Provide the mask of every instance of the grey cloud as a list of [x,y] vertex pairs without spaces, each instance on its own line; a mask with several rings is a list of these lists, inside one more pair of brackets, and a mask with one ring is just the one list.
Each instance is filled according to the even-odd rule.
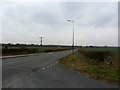
[[96,3],[98,2],[94,3],[96,2],[92,3],[88,2],[87,3],[83,2],[84,3],[78,2],[80,3],[74,2],[76,3],[63,3],[64,9],[65,7],[66,15],[67,16],[72,18],[72,17],[78,21],[79,21],[79,25],[85,26],[89,26],[102,27],[111,26],[109,27],[113,26],[112,27],[116,26],[117,22],[117,19],[115,23],[116,24],[111,25],[111,22],[115,19],[117,18],[117,3],[108,3],[110,2],[104,3]]
[[58,24],[58,21],[57,16],[54,16],[50,14],[46,13],[39,13],[34,15],[33,14],[32,21],[38,24],[43,24],[51,26],[54,26]]
[[[94,24],[95,25],[95,27],[102,27],[103,28],[103,27],[117,27],[117,17],[114,17],[114,15],[104,15],[102,16],[102,15],[96,18],[95,21],[94,20],[92,24]],[[112,22],[113,22],[114,20],[116,20],[115,24],[113,24]],[[112,24],[111,23],[112,23]]]
[[[59,4],[57,3],[45,3],[42,5],[37,4],[33,3],[31,6],[31,4],[26,6],[24,4],[23,6],[17,5],[19,6],[11,9],[8,9],[6,13],[8,15],[14,19],[23,23],[28,23],[25,21],[29,16],[29,20],[30,18],[32,23],[33,22],[40,24],[45,24],[54,27],[54,26],[58,26],[63,24],[65,19],[76,19],[74,20],[79,21],[80,25],[87,26],[105,27],[106,26],[110,24],[114,19],[117,15],[118,14],[114,12],[116,9],[113,5],[112,10],[113,11],[109,11],[109,7],[111,10],[112,3],[92,3],[86,2],[88,3],[82,2],[64,2]],[[59,13],[56,13],[56,11],[59,11],[63,14],[59,15]],[[101,12],[105,10],[103,9],[106,9],[106,12]],[[56,8],[57,6],[57,5],[61,8]],[[63,13],[62,10],[59,9],[63,9]],[[55,12],[52,11],[56,10],[55,11]],[[109,26],[114,26],[112,25],[111,25]],[[106,8],[107,6],[107,10]],[[49,6],[46,6],[47,5]],[[111,13],[112,12],[114,13]],[[93,19],[90,19],[91,18]]]
[[[94,38],[99,35],[99,40],[98,39],[96,40],[101,41],[105,42],[103,40],[107,41],[111,40],[115,45],[116,41],[116,33],[117,15],[116,4],[112,3],[92,3],[86,2],[88,3],[74,2],[58,2],[56,3],[35,3],[11,4],[7,5],[7,8],[4,8],[5,12],[3,12],[3,23],[5,27],[4,30],[3,34],[6,42],[10,42],[10,40],[13,40],[13,42],[17,41],[26,42],[31,42],[36,43],[40,41],[35,41],[41,34],[46,37],[45,38],[45,44],[50,43],[55,44],[60,41],[60,44],[70,44],[71,42],[70,38],[72,38],[72,23],[68,23],[66,19],[74,19],[75,21],[75,32],[78,32],[75,38],[77,42],[75,43],[78,45],[84,44],[85,41],[87,45],[89,42],[94,43]],[[89,40],[90,35],[94,37],[90,39]],[[13,35],[16,35],[16,38],[13,37]],[[104,31],[105,35],[103,36],[102,37]],[[100,34],[101,29],[103,30]],[[111,32],[110,36],[109,32]],[[81,36],[83,36],[82,40]],[[108,44],[112,44],[110,43],[108,42]],[[102,27],[101,28],[97,28],[100,27]],[[24,39],[24,40],[21,39],[25,38]],[[31,39],[34,38],[34,40]]]

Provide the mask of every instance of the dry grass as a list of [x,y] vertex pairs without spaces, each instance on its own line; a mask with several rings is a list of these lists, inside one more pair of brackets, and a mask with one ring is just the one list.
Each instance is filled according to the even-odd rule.
[[[60,62],[63,65],[70,68],[74,69],[74,70],[79,72],[82,73],[83,73],[89,76],[89,77],[97,79],[102,80],[116,84],[118,84],[118,80],[119,82],[118,77],[118,56],[117,49],[114,49],[114,51],[111,47],[111,49],[105,49],[107,50],[103,49],[105,50],[99,49],[100,50],[96,49],[98,50],[93,49],[93,51],[97,51],[97,52],[102,50],[103,51],[108,51],[114,53],[114,54],[111,59],[112,59],[112,63],[110,64],[106,63],[105,61],[92,63],[91,60],[92,59],[84,55],[80,52],[81,50],[81,49],[73,54],[70,55],[61,59]],[[92,51],[92,49],[88,49],[88,51]],[[82,51],[84,50],[83,48]],[[87,50],[86,48],[85,50]]]

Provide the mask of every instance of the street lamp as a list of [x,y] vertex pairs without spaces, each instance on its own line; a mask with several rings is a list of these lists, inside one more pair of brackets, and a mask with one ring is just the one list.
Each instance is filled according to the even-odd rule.
[[73,39],[72,46],[73,54],[74,52],[74,20],[68,20],[68,22],[72,22],[73,24]]

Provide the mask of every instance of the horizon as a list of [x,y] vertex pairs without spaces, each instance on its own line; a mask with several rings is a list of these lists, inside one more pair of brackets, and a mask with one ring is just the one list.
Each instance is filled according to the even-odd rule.
[[[75,45],[76,48],[76,46],[81,47],[91,47],[89,46],[98,47],[120,47],[120,46],[113,46],[107,45],[109,46],[105,45],[95,45],[97,46],[93,45]],[[23,45],[31,45],[40,46],[40,44],[31,44],[19,43],[0,43],[0,45],[4,44],[11,45],[18,45],[16,44]],[[51,45],[53,44],[44,44],[41,46],[67,46],[72,47],[72,45],[68,45],[60,44],[62,45],[56,44]]]

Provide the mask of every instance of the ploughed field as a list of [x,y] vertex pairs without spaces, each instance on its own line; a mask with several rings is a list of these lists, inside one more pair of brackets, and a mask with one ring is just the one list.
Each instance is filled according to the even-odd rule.
[[7,49],[3,48],[2,51],[2,56],[16,55],[27,54],[41,53],[48,52],[52,52],[59,51],[68,50],[68,48],[56,48],[58,47],[53,48],[49,47],[51,48],[47,47],[43,47],[45,48],[9,48]]

